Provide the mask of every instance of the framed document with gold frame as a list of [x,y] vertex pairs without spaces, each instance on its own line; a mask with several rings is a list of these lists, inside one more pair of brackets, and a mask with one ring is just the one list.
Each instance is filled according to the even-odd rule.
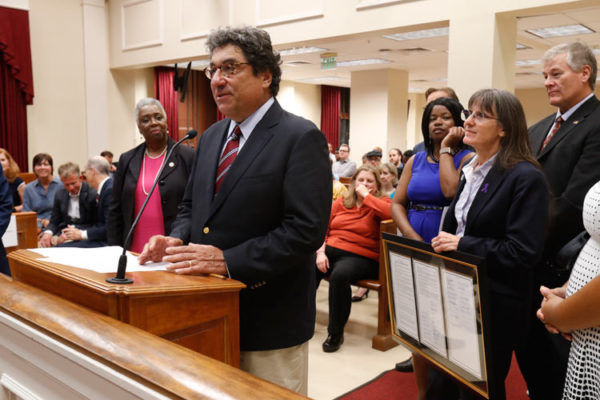
[[435,253],[429,244],[383,232],[382,234],[393,336],[413,352],[418,353],[459,382],[487,399],[494,399],[497,390],[487,378],[493,374],[493,362],[491,355],[488,309],[489,305],[486,268],[482,258],[459,252]]

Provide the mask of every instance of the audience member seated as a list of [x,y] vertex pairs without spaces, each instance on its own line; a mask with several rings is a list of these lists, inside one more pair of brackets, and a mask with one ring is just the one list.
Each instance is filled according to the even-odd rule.
[[114,157],[113,153],[107,150],[104,151],[99,154],[108,161],[110,168],[110,177],[112,178],[114,173],[116,172],[117,168],[113,162]]
[[329,276],[329,315],[328,336],[322,347],[325,352],[333,352],[339,349],[344,340],[343,331],[350,314],[351,302],[351,283],[363,279],[376,279],[378,275],[380,222],[391,217],[390,209],[391,199],[382,193],[382,187],[378,169],[370,165],[362,165],[355,173],[347,194],[333,203],[328,229],[325,242],[317,252],[317,287],[323,277]]
[[382,183],[382,189],[383,193],[391,198],[393,198],[396,186],[398,182],[397,168],[394,164],[390,163],[383,163],[380,168],[380,175]]
[[97,192],[96,210],[97,209],[96,223],[92,226],[83,229],[73,226],[69,226],[62,231],[68,241],[62,244],[61,246],[90,248],[95,247],[102,247],[107,245],[106,223],[110,202],[112,195],[113,180],[110,176],[110,164],[103,156],[95,156],[88,160],[85,171],[86,183]]
[[[3,236],[9,224],[12,211],[12,199],[8,183],[2,171],[0,171],[0,237]],[[10,276],[10,270],[4,246],[0,239],[0,273]]]
[[[121,155],[113,185],[113,192],[108,217],[107,232],[109,245],[125,246],[125,240],[134,220],[142,206],[165,159],[167,153],[175,143],[168,135],[166,114],[160,102],[153,98],[143,98],[136,104],[135,117],[139,131],[145,137],[145,142]],[[172,224],[177,214],[178,207],[183,197],[188,177],[191,171],[195,151],[189,146],[178,146],[161,174],[159,182],[150,199],[134,231],[129,250],[141,252],[152,235],[169,235]]]
[[[406,150],[402,155],[402,161],[403,165],[407,165],[406,164],[410,158],[411,157],[414,155],[414,151],[409,149],[410,150]],[[401,175],[400,173],[399,178]]]
[[49,224],[43,232],[40,242],[40,247],[50,247],[61,244],[68,240],[67,236],[63,230],[67,228],[87,229],[95,224],[97,216],[96,205],[96,200],[97,192],[89,186],[86,182],[82,182],[79,167],[75,164],[70,162],[59,166],[58,173],[63,186],[58,190],[54,198],[54,203]]
[[336,156],[336,155],[333,150],[333,146],[332,144],[328,142],[328,149],[330,161],[333,163],[337,161]]
[[357,167],[355,162],[349,159],[350,152],[350,148],[347,144],[343,144],[339,146],[338,152],[339,156],[339,160],[333,163],[332,168],[332,172],[336,180],[342,177],[352,177],[355,172]]
[[[533,267],[542,254],[549,213],[549,193],[545,177],[531,151],[524,111],[518,99],[510,92],[493,89],[483,89],[471,96],[465,122],[464,143],[473,147],[477,155],[463,168],[457,193],[445,216],[442,230],[431,242],[434,251],[438,253],[457,250],[483,258],[488,272],[489,302],[488,325],[492,333],[488,338],[494,369],[487,379],[497,390],[496,400],[505,400],[505,380],[511,364],[514,350],[521,346],[529,328],[533,281]],[[458,387],[455,380],[435,368],[431,370],[427,399],[480,399],[475,393]]]
[[580,252],[568,281],[561,287],[552,289],[542,286],[540,290],[544,298],[537,315],[551,333],[561,333],[571,340],[571,345],[563,395],[563,399],[600,399],[600,372],[597,361],[600,357],[600,315],[597,311],[600,307],[600,244],[600,181],[587,192],[583,207],[583,220],[585,228],[590,237]]
[[33,211],[37,213],[38,232],[47,227],[50,222],[50,218],[54,202],[54,198],[57,191],[63,186],[60,180],[53,176],[53,161],[51,156],[46,153],[39,153],[33,157],[33,168],[36,179],[25,186],[23,198],[23,206],[22,211]]
[[8,151],[0,147],[0,163],[7,181],[8,182],[12,200],[13,210],[14,212],[18,212],[22,210],[23,196],[24,190],[26,185],[22,178],[19,177],[20,169],[18,165]]
[[389,162],[395,166],[397,170],[397,177],[401,176],[402,169],[403,167],[402,152],[400,149],[396,148],[392,148],[389,152]]
[[[417,153],[412,157],[406,163],[392,203],[392,216],[402,235],[408,238],[428,242],[438,234],[442,215],[443,208],[449,205],[456,193],[461,167],[474,155],[463,148],[462,139],[464,135],[463,122],[461,117],[462,105],[452,98],[440,98],[428,104],[423,112],[421,128],[426,151]],[[413,362],[419,398],[423,400],[427,385],[428,365],[426,361],[413,352]],[[410,359],[408,361],[397,364],[396,369],[402,372],[409,372],[413,370]]]
[[377,168],[379,168],[381,164],[382,152],[377,150],[372,150],[366,154],[367,162]]

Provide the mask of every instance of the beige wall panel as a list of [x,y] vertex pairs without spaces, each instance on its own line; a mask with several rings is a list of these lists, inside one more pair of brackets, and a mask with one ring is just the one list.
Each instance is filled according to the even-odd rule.
[[321,87],[317,85],[304,84],[286,81],[281,81],[280,90],[277,99],[283,108],[288,111],[311,121],[320,129],[321,121]]
[[33,105],[27,107],[28,129],[28,144],[29,164],[36,153],[45,152],[52,155],[55,168],[68,161],[83,164],[87,158],[86,124],[83,41],[82,10],[80,2],[69,0],[30,0],[30,9],[29,13],[31,45],[35,97]]
[[212,0],[179,0],[181,40],[187,40],[201,38],[205,37],[210,31],[210,27],[221,26],[225,26],[229,24],[231,10],[229,1],[222,0],[218,1]]
[[279,0],[256,0],[256,20],[257,26],[264,26],[313,18],[323,17],[323,4],[324,0],[283,1]]
[[131,0],[121,4],[122,26],[122,50],[132,50],[152,46],[160,45],[163,41],[162,33],[163,27],[163,20],[161,2],[160,0]]

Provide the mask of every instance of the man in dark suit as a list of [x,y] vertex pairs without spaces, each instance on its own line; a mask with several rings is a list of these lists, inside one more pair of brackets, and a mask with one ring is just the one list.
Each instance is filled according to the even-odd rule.
[[63,188],[59,189],[55,196],[50,222],[43,233],[39,243],[43,247],[50,247],[64,243],[67,238],[62,230],[70,226],[74,226],[80,229],[92,226],[96,221],[96,191],[88,186],[89,185],[81,180],[79,167],[75,164],[70,162],[59,166],[58,173],[63,184]]
[[205,72],[211,80],[212,93],[219,109],[227,118],[211,126],[200,138],[194,165],[179,212],[169,237],[154,236],[146,246],[139,262],[166,260],[175,263],[169,268],[177,273],[190,274],[214,273],[232,276],[248,285],[240,294],[241,368],[263,378],[302,393],[306,393],[308,361],[307,343],[314,333],[315,313],[315,252],[323,242],[329,219],[332,192],[330,166],[326,141],[323,134],[310,122],[283,110],[275,99],[281,78],[280,57],[273,51],[268,33],[255,28],[226,28],[213,32],[207,40],[212,62]]
[[63,233],[70,242],[66,242],[59,246],[92,248],[95,247],[102,247],[107,245],[107,239],[106,224],[110,202],[112,195],[113,180],[110,176],[110,163],[102,156],[96,156],[89,159],[85,170],[86,176],[86,182],[98,193],[97,198],[97,216],[96,223],[86,229],[80,229],[74,226],[69,226],[63,230]]
[[[585,195],[591,186],[600,180],[600,103],[593,93],[597,72],[596,59],[591,49],[583,43],[560,44],[547,51],[544,57],[544,70],[545,84],[550,104],[558,108],[557,112],[542,120],[530,128],[530,140],[533,152],[541,166],[549,185],[552,197],[549,228],[547,234],[543,259],[536,267],[535,274],[536,281],[534,307],[538,308],[542,298],[539,292],[539,285],[556,288],[556,294],[564,296],[564,288],[560,287],[569,276],[558,276],[553,266],[553,260],[558,250],[584,229],[582,218],[582,206]],[[522,351],[517,352],[519,365],[527,382],[531,399],[557,399],[561,397],[566,370],[566,363],[568,355],[568,343],[559,336],[551,337],[535,316],[535,309],[530,312],[531,332]]]

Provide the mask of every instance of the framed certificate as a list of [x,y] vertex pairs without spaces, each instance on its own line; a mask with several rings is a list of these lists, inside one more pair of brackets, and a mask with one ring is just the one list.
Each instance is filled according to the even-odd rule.
[[435,253],[430,244],[382,232],[393,336],[413,351],[419,354],[469,388],[488,399],[494,398],[495,388],[491,387],[487,377],[492,375],[493,368],[490,344],[485,341],[490,335],[486,321],[488,310],[488,294],[485,265],[482,258],[459,252]]

